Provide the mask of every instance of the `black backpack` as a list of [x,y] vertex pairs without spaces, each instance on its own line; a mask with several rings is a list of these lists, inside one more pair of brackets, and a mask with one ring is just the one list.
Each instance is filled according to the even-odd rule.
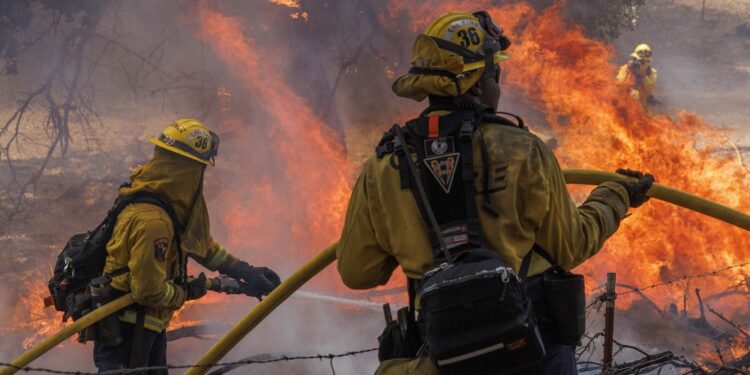
[[[91,298],[88,288],[90,281],[102,275],[107,253],[106,246],[110,239],[119,214],[126,206],[132,203],[148,203],[162,208],[171,218],[175,234],[175,239],[179,249],[179,236],[183,229],[168,199],[156,193],[142,191],[132,195],[118,198],[101,223],[91,231],[74,235],[68,241],[63,249],[59,254],[56,262],[53,275],[49,281],[48,285],[51,295],[49,305],[54,304],[56,310],[64,312],[63,322],[72,317],[75,321],[91,310]],[[128,267],[124,267],[107,274],[111,277],[117,276],[129,272]],[[182,251],[178,250],[181,264],[183,264]]]
[[[416,284],[416,294],[421,303],[420,320],[422,335],[425,345],[415,355],[428,352],[436,362],[442,374],[528,374],[537,372],[545,353],[544,345],[536,323],[531,302],[523,285],[524,275],[518,275],[501,258],[498,253],[483,244],[475,197],[472,145],[472,137],[479,121],[524,127],[501,117],[472,110],[460,110],[441,117],[421,117],[407,123],[404,129],[396,125],[384,137],[377,150],[380,157],[392,152],[397,158],[402,187],[411,189],[429,231],[429,237],[433,247],[434,264],[421,281],[408,281]],[[422,173],[418,173],[413,161],[406,150],[410,145],[417,153]],[[483,152],[485,168],[485,204],[489,198],[486,152]],[[528,270],[529,253],[524,262]]]

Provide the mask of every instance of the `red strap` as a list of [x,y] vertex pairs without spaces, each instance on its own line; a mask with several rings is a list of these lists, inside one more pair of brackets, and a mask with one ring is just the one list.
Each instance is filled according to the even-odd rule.
[[439,136],[439,116],[430,116],[429,119],[428,138],[438,138]]

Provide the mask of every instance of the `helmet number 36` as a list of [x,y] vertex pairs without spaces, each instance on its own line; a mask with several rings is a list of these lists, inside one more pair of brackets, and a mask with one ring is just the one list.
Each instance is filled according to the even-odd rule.
[[461,38],[460,45],[463,47],[468,47],[474,45],[480,45],[480,37],[476,28],[472,27],[466,29],[462,29],[458,31],[456,35]]
[[208,137],[198,135],[196,139],[195,147],[201,149],[206,149],[208,146]]

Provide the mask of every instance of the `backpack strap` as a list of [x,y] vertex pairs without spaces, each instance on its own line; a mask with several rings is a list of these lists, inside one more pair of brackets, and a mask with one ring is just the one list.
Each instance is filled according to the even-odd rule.
[[[178,276],[179,281],[183,283],[187,281],[187,273],[184,253],[181,247],[181,235],[184,231],[184,227],[179,220],[170,201],[162,195],[154,192],[146,191],[140,191],[131,195],[119,197],[108,213],[107,216],[97,229],[108,223],[110,224],[105,228],[107,231],[107,238],[111,237],[117,217],[126,206],[132,203],[145,203],[157,206],[166,212],[171,220],[174,232],[174,239],[177,249],[180,266],[180,273]],[[112,277],[121,275],[130,271],[128,267],[124,267],[107,274]]]
[[481,224],[479,220],[475,198],[476,194],[474,183],[473,151],[472,140],[473,133],[476,128],[476,119],[475,112],[471,111],[466,111],[463,116],[461,126],[459,133],[459,141],[461,144],[461,152],[463,160],[462,164],[462,178],[465,185],[464,191],[468,231],[469,241],[472,247],[482,247],[482,239]]
[[128,266],[124,266],[109,273],[106,273],[105,276],[116,277],[124,274],[130,272],[130,270]]
[[162,195],[157,193],[146,191],[141,191],[124,198],[128,200],[128,203],[148,203],[159,207],[167,213],[171,220],[174,231],[174,239],[178,254],[178,260],[180,265],[179,270],[178,281],[183,284],[187,282],[187,278],[186,261],[184,253],[181,246],[181,236],[185,229],[176,214],[170,201]]
[[[526,127],[525,123],[521,117],[512,113],[506,112],[497,112],[493,113],[486,113],[482,114],[482,122],[487,122],[510,126],[519,128],[529,131],[528,127]],[[504,116],[509,116],[515,119],[515,122],[512,121]]]
[[145,329],[145,307],[141,305],[136,305],[136,319],[132,339],[131,349],[129,361],[129,368],[137,368],[146,365],[145,356],[143,349],[144,345],[143,345]]
[[125,201],[125,205],[132,203],[148,203],[159,207],[165,211],[171,219],[175,233],[175,235],[179,235],[184,231],[184,227],[179,220],[175,212],[171,203],[167,198],[160,194],[147,191],[139,191],[132,195],[121,198]]
[[531,261],[532,255],[535,252],[543,258],[549,263],[553,266],[558,266],[557,262],[549,255],[550,254],[535,242],[531,249],[523,259],[521,266],[519,270],[519,277],[524,281],[527,279]]
[[425,221],[429,232],[433,234],[437,239],[439,244],[439,248],[448,263],[452,262],[452,257],[448,249],[444,238],[440,230],[440,227],[432,210],[423,185],[417,174],[416,167],[408,149],[406,140],[404,136],[403,129],[397,125],[393,128],[396,135],[396,139],[394,145],[394,152],[400,156],[399,164],[406,164],[414,188],[411,190],[414,192],[417,203],[426,219]]

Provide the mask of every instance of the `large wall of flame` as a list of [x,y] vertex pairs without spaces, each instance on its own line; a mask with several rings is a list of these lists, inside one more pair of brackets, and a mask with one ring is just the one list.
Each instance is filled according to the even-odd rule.
[[[229,250],[253,263],[271,266],[285,276],[339,236],[349,193],[362,159],[347,152],[334,130],[312,109],[310,97],[301,93],[302,82],[290,79],[291,45],[283,43],[284,37],[299,31],[280,30],[280,21],[296,14],[298,23],[317,16],[298,14],[299,1],[280,1],[245,3],[206,1],[187,4],[183,18],[175,18],[176,6],[163,5],[165,15],[185,24],[190,36],[168,43],[170,52],[183,63],[200,60],[203,46],[223,71],[218,81],[229,89],[222,95],[232,107],[210,118],[209,125],[223,136],[217,167],[209,170],[206,188],[215,234]],[[612,81],[617,68],[612,46],[586,38],[580,30],[564,22],[557,7],[541,12],[522,2],[498,7],[497,1],[390,1],[378,19],[398,37],[401,56],[378,45],[387,52],[370,58],[399,60],[380,70],[364,70],[370,61],[362,58],[346,72],[337,100],[341,119],[358,119],[343,124],[348,135],[359,135],[357,127],[368,127],[374,134],[419,113],[418,104],[405,102],[386,91],[393,76],[407,69],[409,45],[417,33],[442,13],[487,8],[513,39],[512,59],[503,64],[503,110],[542,114],[528,124],[534,129],[550,126],[559,143],[555,151],[563,167],[613,170],[621,166],[652,172],[658,181],[747,212],[750,208],[747,198],[748,172],[733,152],[727,152],[726,130],[712,127],[693,113],[649,116]],[[590,291],[602,281],[605,272],[615,271],[622,283],[643,286],[746,261],[750,258],[750,237],[747,233],[706,217],[653,200],[629,216],[599,255],[575,270],[586,275]],[[340,316],[352,316],[352,311],[337,307],[328,321],[313,303],[300,305],[310,311],[282,311],[270,319],[293,319],[295,324],[276,324],[261,333],[279,336],[270,346],[253,341],[253,350],[282,350],[299,335],[306,335],[304,343],[319,343],[309,326],[342,328]],[[31,289],[8,316],[19,323],[17,328],[37,332],[22,344],[27,345],[60,328],[59,317],[38,305],[46,293],[46,270],[21,281]],[[704,295],[720,292],[744,279],[741,269],[645,293],[663,308],[670,302],[680,302],[684,293],[694,287],[702,287]],[[224,304],[220,317],[235,316],[253,305],[247,299],[214,295],[186,307],[187,315],[196,315]],[[142,112],[127,118],[130,122],[148,123],[149,133],[157,131],[175,113]],[[313,286],[331,292],[348,293],[331,268]],[[302,52],[325,54],[332,66],[339,62],[319,40],[310,40],[311,48]],[[376,332],[353,331],[346,339],[371,342]],[[369,150],[376,139],[348,140],[347,145]],[[113,102],[123,101],[116,94],[125,84],[109,84]],[[181,105],[179,115],[200,116],[198,109]],[[582,199],[588,189],[571,188],[575,198]],[[725,298],[724,311],[742,302]],[[401,286],[403,278],[396,274],[389,286]],[[179,358],[186,362],[197,348],[191,349]],[[125,136],[135,143],[139,135],[123,131]],[[133,25],[127,31],[136,35],[141,31]],[[176,325],[193,322],[181,316]],[[328,342],[336,352],[338,338]],[[620,299],[617,306],[627,307],[629,301]],[[278,9],[290,5],[291,15]],[[139,6],[150,10],[151,1]],[[30,314],[28,306],[40,307]],[[301,40],[313,37],[294,35]]]
[[[426,2],[417,7],[406,2],[392,1],[391,10],[408,12],[415,20],[412,30],[418,30],[440,14],[456,9],[487,9],[507,31],[514,42],[509,51],[514,57],[503,64],[503,82],[506,90],[521,94],[526,105],[543,113],[554,131],[559,143],[556,154],[563,168],[586,168],[612,171],[622,167],[646,171],[655,175],[658,182],[675,187],[746,212],[750,209],[747,193],[750,183],[750,174],[736,154],[728,152],[727,130],[713,127],[691,113],[649,116],[637,102],[629,99],[624,87],[615,84],[613,78],[618,67],[612,63],[614,52],[609,45],[585,37],[580,29],[567,25],[561,16],[559,5],[540,13],[525,3],[499,7],[487,2]],[[651,201],[624,220],[619,231],[608,241],[600,254],[575,270],[591,277],[589,286],[604,281],[604,272],[617,272],[619,281],[629,285],[643,286],[741,263],[750,258],[750,236],[744,231],[726,224],[662,202]],[[701,282],[704,293],[712,294],[742,280],[741,270],[736,270]],[[654,293],[653,298],[663,304],[680,301],[688,285],[679,282],[666,293]]]

